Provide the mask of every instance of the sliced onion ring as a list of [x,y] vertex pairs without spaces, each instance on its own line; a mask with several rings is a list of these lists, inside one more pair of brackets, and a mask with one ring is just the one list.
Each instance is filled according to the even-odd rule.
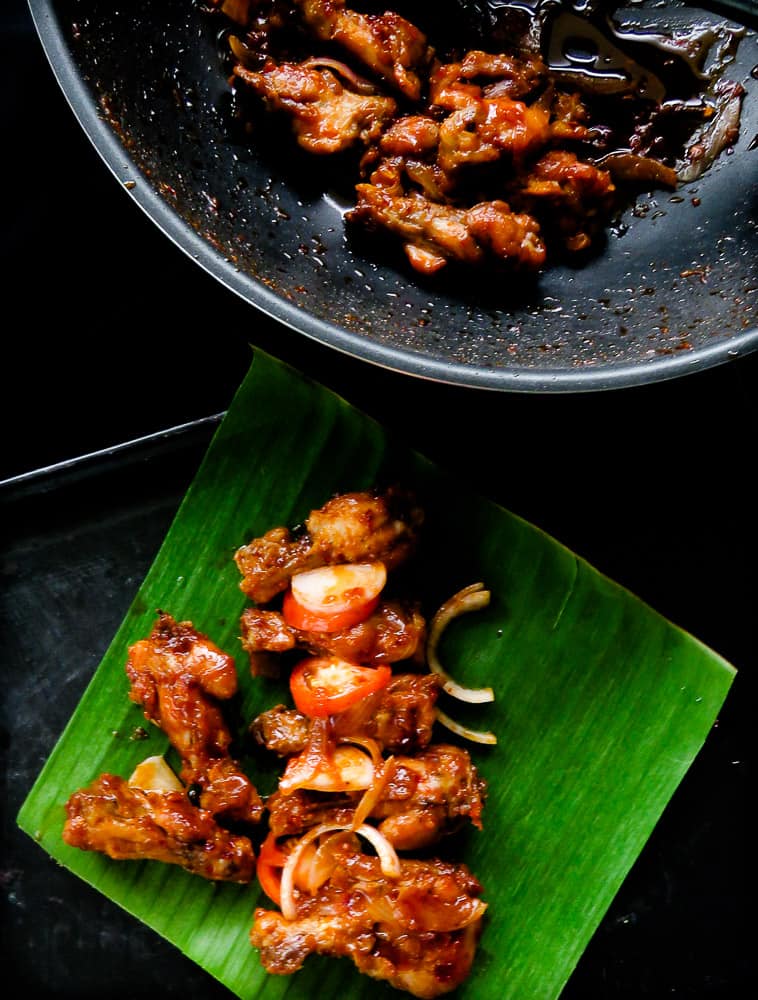
[[461,701],[474,704],[486,703],[494,701],[494,693],[492,688],[468,688],[455,681],[442,666],[437,655],[437,648],[443,632],[452,620],[462,614],[481,609],[489,605],[491,593],[485,589],[483,583],[479,582],[470,585],[456,593],[443,604],[432,618],[426,652],[427,662],[431,671],[443,679],[443,689],[450,695]]
[[454,720],[440,709],[436,708],[436,714],[437,720],[444,726],[452,732],[461,737],[473,742],[481,744],[493,745],[497,744],[497,737],[493,732],[487,731],[474,730],[459,723]]
[[356,808],[351,829],[356,830],[361,826],[377,804],[396,768],[396,759],[390,755],[381,765],[376,767],[374,780],[369,788],[365,791]]
[[353,831],[351,824],[325,823],[311,829],[301,837],[292,851],[288,856],[282,871],[281,884],[281,913],[286,920],[294,920],[297,916],[297,909],[294,897],[294,874],[303,851],[307,846],[323,834],[338,831],[352,832],[367,839],[376,850],[381,866],[382,873],[388,878],[398,879],[401,874],[400,862],[396,852],[388,840],[374,827],[364,823]]
[[349,82],[356,92],[367,95],[374,95],[378,93],[376,86],[365,78],[360,76],[343,62],[330,57],[312,56],[304,60],[301,65],[307,68],[329,68]]

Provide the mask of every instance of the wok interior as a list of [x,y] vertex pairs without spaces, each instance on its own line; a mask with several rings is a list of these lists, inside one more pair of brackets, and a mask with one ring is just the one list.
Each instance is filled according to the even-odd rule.
[[[175,238],[186,250],[198,235],[208,249],[214,274],[249,300],[321,342],[401,370],[485,387],[525,388],[578,387],[605,378],[629,384],[680,372],[684,365],[713,364],[752,347],[757,335],[750,291],[758,282],[758,240],[749,220],[757,198],[755,155],[748,142],[758,131],[758,114],[749,71],[758,59],[755,36],[744,38],[729,74],[747,85],[740,139],[731,156],[723,156],[702,179],[675,192],[642,193],[590,260],[576,267],[558,266],[534,278],[452,273],[422,278],[403,263],[394,247],[347,232],[341,215],[352,205],[352,163],[316,161],[296,148],[284,129],[244,132],[234,125],[231,92],[223,70],[222,43],[198,7],[173,0],[162,5],[160,22],[148,2],[107,10],[89,0],[64,0],[54,5],[59,26],[91,99],[165,206]],[[134,40],[140,40],[141,59],[132,59]]]

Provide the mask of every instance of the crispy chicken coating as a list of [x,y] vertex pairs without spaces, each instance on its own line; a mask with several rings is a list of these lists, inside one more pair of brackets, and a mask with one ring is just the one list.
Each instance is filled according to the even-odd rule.
[[198,789],[200,805],[212,813],[233,820],[256,822],[262,817],[263,805],[256,789],[230,754],[232,737],[219,702],[233,697],[237,690],[237,675],[233,660],[206,637],[195,630],[191,622],[177,622],[168,614],[161,612],[148,638],[140,640],[130,648],[125,670],[131,684],[129,698],[143,707],[146,718],[164,731],[182,759],[181,779],[185,785]]
[[184,792],[151,791],[131,786],[124,778],[104,773],[87,787],[72,794],[66,805],[67,818],[63,832],[63,840],[72,847],[99,852],[117,860],[149,859],[179,866],[205,879],[249,883],[255,874],[255,858],[251,841],[246,837],[230,833],[219,825],[209,811],[193,806]]
[[368,618],[358,624],[334,633],[302,631],[288,625],[280,612],[253,607],[244,610],[241,620],[241,643],[251,657],[251,668],[255,674],[255,655],[262,652],[283,652],[296,648],[306,650],[315,655],[331,654],[354,663],[375,665],[417,658],[422,653],[427,623],[416,607],[397,601],[382,602]]
[[278,912],[257,908],[251,934],[252,945],[260,950],[261,961],[268,972],[281,975],[296,972],[311,953],[351,958],[360,972],[422,998],[433,998],[451,991],[466,979],[474,958],[486,905],[480,898],[482,887],[465,866],[436,861],[402,860],[399,879],[385,877],[377,858],[362,853],[347,837],[335,849],[335,865],[329,879],[312,895],[296,890],[296,918],[289,921]]
[[[333,734],[338,739],[350,736],[375,740],[379,747],[391,752],[412,753],[430,744],[436,718],[435,707],[441,688],[441,682],[437,674],[395,674],[385,688],[366,697],[331,720]],[[289,756],[302,752],[307,745],[312,722],[295,710],[279,705],[262,713],[253,720],[250,729],[256,741],[262,746],[282,756]]]
[[364,14],[346,8],[344,0],[295,0],[304,22],[319,40],[336,43],[358,59],[370,70],[394,86],[408,98],[417,99],[421,96],[421,79],[419,73],[423,71],[432,55],[425,36],[418,28],[395,12],[389,11],[378,15]]
[[[394,756],[386,765],[390,776],[368,814],[369,818],[379,820],[378,829],[398,851],[425,849],[446,834],[453,832],[467,819],[480,829],[486,786],[466,750],[452,745],[433,745],[413,756]],[[270,828],[276,837],[300,834],[309,828],[325,822],[351,823],[362,793],[327,795],[298,789],[286,795],[277,790],[267,801]]]
[[393,116],[396,110],[396,103],[392,98],[375,93],[357,93],[344,85],[332,69],[306,63],[276,63],[269,58],[260,71],[252,71],[241,65],[235,67],[235,75],[263,98],[271,110],[284,111],[291,117],[294,131],[299,143],[306,151],[317,154],[328,154],[341,152],[357,143],[367,143],[379,136],[383,124]]
[[319,509],[312,511],[306,521],[303,531],[296,533],[285,527],[274,528],[238,549],[234,557],[242,577],[240,588],[256,603],[265,604],[286,589],[293,574],[305,570],[336,563],[383,561],[389,572],[400,564],[412,553],[424,515],[412,496],[390,488],[385,493],[353,492],[336,496]]

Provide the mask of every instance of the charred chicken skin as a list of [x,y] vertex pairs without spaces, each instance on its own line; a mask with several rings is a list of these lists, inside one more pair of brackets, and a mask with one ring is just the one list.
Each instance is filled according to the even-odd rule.
[[294,532],[285,527],[274,528],[237,550],[235,560],[242,576],[241,589],[256,603],[265,604],[286,589],[293,574],[329,564],[380,561],[384,563],[388,571],[400,565],[414,549],[423,515],[413,498],[396,490],[383,493],[357,492],[342,494],[330,500],[321,508],[311,512],[301,532]]
[[177,622],[171,615],[161,612],[149,636],[130,647],[126,668],[130,684],[129,698],[143,707],[145,717],[164,731],[182,759],[181,779],[185,785],[198,791],[200,805],[214,815],[237,821],[259,822],[263,811],[263,803],[254,786],[230,754],[231,734],[220,705],[237,692],[237,676],[233,659],[187,622]]
[[272,974],[291,974],[300,968],[310,953],[350,958],[361,972],[421,998],[433,998],[452,991],[466,979],[472,965],[486,904],[480,898],[482,887],[464,865],[454,865],[439,861],[401,860],[399,877],[391,878],[384,874],[378,858],[362,853],[352,838],[340,838],[334,849],[331,875],[313,894],[295,889],[295,919],[287,919],[279,912],[257,908],[250,941],[259,950],[264,967]]
[[87,787],[72,794],[66,806],[67,819],[63,831],[63,840],[71,846],[101,853],[118,860],[150,859],[179,866],[206,879],[246,883],[251,881],[255,873],[255,857],[251,842],[247,837],[230,833],[219,825],[209,811],[193,806],[185,792],[155,791],[134,787],[121,777],[104,773]]

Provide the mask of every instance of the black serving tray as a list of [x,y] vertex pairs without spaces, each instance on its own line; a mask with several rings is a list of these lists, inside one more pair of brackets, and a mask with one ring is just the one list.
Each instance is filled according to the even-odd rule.
[[[3,675],[3,914],[2,955],[4,974],[32,997],[101,997],[105,991],[114,1000],[130,1000],[147,995],[220,1000],[232,994],[162,939],[56,863],[15,827],[15,815],[88,683],[152,561],[221,417],[214,416],[13,479],[0,488],[0,515],[6,533],[2,558],[0,657]],[[749,775],[754,683],[749,671],[739,673],[722,715],[595,935],[564,992],[564,1000],[657,997],[743,997],[755,963],[749,937],[750,890],[746,878],[751,862],[746,812],[750,797]],[[733,638],[748,645],[749,624],[734,620]]]

